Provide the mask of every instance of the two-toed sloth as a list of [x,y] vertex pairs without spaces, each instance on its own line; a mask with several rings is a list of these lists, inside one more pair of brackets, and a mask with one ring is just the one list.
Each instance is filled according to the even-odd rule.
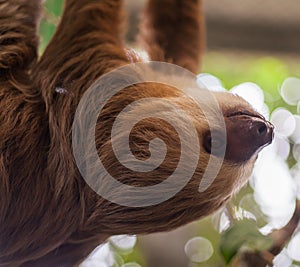
[[[166,99],[187,113],[191,119],[198,135],[201,152],[194,174],[181,191],[167,200],[157,204],[143,207],[135,207],[111,202],[94,192],[84,180],[76,164],[72,148],[72,124],[78,104],[86,91],[100,76],[126,64],[142,61],[135,53],[124,48],[122,25],[123,19],[122,0],[66,0],[64,12],[55,35],[39,60],[37,55],[38,41],[37,30],[42,0],[0,0],[0,153],[0,267],[78,266],[96,246],[113,234],[134,234],[167,231],[212,213],[225,203],[246,181],[250,174],[259,149],[272,141],[273,130],[271,125],[247,103],[240,98],[228,93],[212,93],[221,109],[227,135],[224,161],[213,183],[203,192],[199,192],[199,186],[209,158],[220,156],[212,153],[211,146],[215,143],[218,148],[218,140],[212,141],[207,119],[193,100],[174,87],[159,83],[143,83],[132,85],[116,94],[106,104],[99,115],[95,131],[95,142],[99,158],[110,175],[124,184],[135,186],[149,187],[167,179],[175,169],[180,157],[181,142],[173,126],[163,120],[152,117],[141,121],[133,128],[129,138],[130,148],[134,156],[140,160],[149,159],[149,143],[156,138],[163,140],[167,148],[166,157],[158,167],[148,172],[131,171],[119,163],[111,144],[111,128],[118,114],[129,104],[144,98]],[[197,74],[203,49],[203,24],[202,5],[200,0],[150,0],[147,4],[142,20],[141,40],[152,61],[171,62]],[[141,111],[150,113],[157,108],[157,103],[146,101],[138,105]],[[176,109],[165,105],[164,111],[169,117],[176,116]],[[126,111],[122,118],[134,119]],[[118,143],[120,149],[129,144]],[[105,188],[106,183],[100,183],[98,187]],[[154,192],[159,196],[165,192]],[[118,190],[111,187],[111,192]]]

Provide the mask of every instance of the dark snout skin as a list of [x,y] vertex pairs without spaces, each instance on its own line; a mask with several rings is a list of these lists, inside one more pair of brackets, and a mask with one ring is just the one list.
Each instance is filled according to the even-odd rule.
[[[272,143],[274,133],[274,129],[273,125],[258,114],[238,114],[225,117],[226,131],[226,143],[225,141],[225,137],[218,137],[217,140],[211,140],[211,135],[209,131],[204,138],[204,147],[208,153],[214,154],[216,156],[224,155],[224,148],[225,150],[225,159],[235,163],[241,163],[247,161],[258,154],[259,151],[266,146]],[[212,141],[214,144],[214,150],[211,149]]]
[[274,129],[273,125],[262,117],[247,115],[238,115],[229,117],[225,119],[227,134],[227,144],[226,148],[225,159],[235,162],[241,162],[246,161],[256,155],[263,148],[268,145],[272,143],[273,138],[274,134]]

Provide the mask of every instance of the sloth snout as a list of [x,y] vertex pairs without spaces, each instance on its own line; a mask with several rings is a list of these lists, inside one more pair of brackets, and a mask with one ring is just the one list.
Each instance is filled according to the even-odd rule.
[[212,140],[210,132],[207,133],[204,137],[203,145],[206,152],[213,154],[216,156],[222,155],[222,150],[224,156],[224,149],[225,151],[225,159],[233,162],[240,163],[244,162],[250,159],[254,156],[263,148],[268,145],[272,143],[274,132],[274,128],[272,124],[261,117],[242,114],[225,118],[226,128],[226,139],[221,137],[214,138],[218,140]]
[[272,124],[264,119],[260,117],[245,115],[241,115],[228,118],[226,122],[227,138],[227,144],[225,158],[232,161],[237,162],[241,162],[246,161],[250,159],[266,146],[272,143],[273,138],[274,134],[274,128]]

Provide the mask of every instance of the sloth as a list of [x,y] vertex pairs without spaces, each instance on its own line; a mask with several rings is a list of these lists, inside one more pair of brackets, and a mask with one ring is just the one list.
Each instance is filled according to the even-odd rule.
[[[175,170],[181,156],[181,145],[179,136],[171,124],[159,118],[149,117],[134,125],[129,136],[129,146],[135,158],[145,162],[151,155],[150,142],[156,138],[162,139],[167,149],[164,160],[153,171],[143,172],[130,170],[119,162],[112,147],[113,141],[121,147],[125,146],[120,132],[111,140],[112,126],[118,115],[129,104],[145,98],[157,98],[154,102],[150,100],[141,103],[122,115],[125,124],[134,121],[133,111],[144,113],[158,112],[170,118],[178,113],[175,105],[187,113],[195,128],[201,151],[191,178],[181,190],[163,202],[145,206],[123,205],[108,200],[100,195],[88,185],[76,164],[72,147],[72,127],[77,107],[84,94],[98,78],[122,66],[143,61],[134,51],[125,47],[123,37],[123,0],[66,0],[63,14],[54,36],[42,55],[38,57],[39,38],[37,33],[43,0],[0,0],[0,116],[1,120],[0,139],[0,267],[77,266],[100,244],[113,234],[142,234],[170,230],[203,217],[217,210],[237,191],[245,184],[251,172],[260,149],[273,141],[273,126],[246,102],[237,96],[227,93],[212,93],[220,108],[226,131],[226,138],[213,138],[209,124],[218,129],[217,122],[210,123],[194,100],[173,86],[153,82],[131,85],[114,95],[104,106],[98,118],[95,128],[95,143],[98,156],[108,173],[122,184],[147,188],[166,180]],[[144,49],[148,52],[150,60],[175,64],[195,74],[199,71],[204,47],[204,21],[201,0],[148,0],[142,19],[139,40]],[[199,186],[210,157],[218,159],[223,148],[224,152],[221,168],[212,183],[204,192],[199,192]],[[187,143],[188,152],[183,156],[192,158],[195,152],[195,143]],[[118,194],[121,188],[108,188],[111,195]],[[153,199],[167,193],[159,190],[153,193]],[[104,180],[97,186],[103,188],[108,187]],[[178,119],[177,124],[185,125],[185,120]],[[189,169],[188,161],[182,168]],[[175,106],[165,105],[164,100]],[[94,166],[86,166],[92,170]]]

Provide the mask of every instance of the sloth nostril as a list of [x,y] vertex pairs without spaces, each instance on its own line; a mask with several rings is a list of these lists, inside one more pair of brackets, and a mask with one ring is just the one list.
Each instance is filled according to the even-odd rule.
[[265,123],[261,123],[263,124],[259,125],[257,131],[258,135],[265,135],[267,132],[267,127]]

